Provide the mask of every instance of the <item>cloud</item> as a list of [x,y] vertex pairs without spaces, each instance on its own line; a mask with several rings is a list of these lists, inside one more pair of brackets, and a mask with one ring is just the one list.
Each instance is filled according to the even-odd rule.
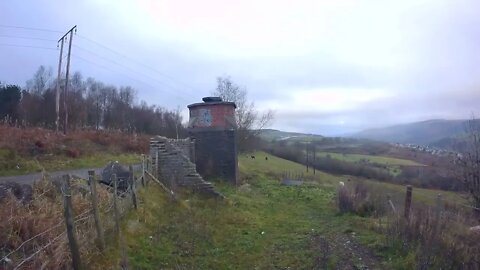
[[[480,78],[480,55],[477,48],[480,43],[480,3],[474,0],[372,1],[353,0],[327,1],[299,0],[232,1],[210,0],[203,1],[171,0],[105,0],[67,1],[60,6],[53,0],[39,2],[33,0],[21,1],[8,0],[0,2],[3,23],[65,31],[77,23],[79,31],[74,41],[72,69],[81,71],[85,77],[92,76],[107,83],[118,85],[131,85],[137,89],[141,99],[173,109],[198,101],[214,89],[216,76],[230,75],[234,81],[248,89],[250,98],[262,109],[275,109],[277,113],[274,128],[329,134],[339,134],[365,128],[434,118],[463,118],[478,109]],[[23,85],[40,64],[55,67],[58,60],[58,51],[13,47],[0,47],[0,80]],[[0,28],[0,34],[57,40],[61,34],[57,33]],[[0,44],[12,44],[55,47],[56,43],[36,40],[24,40],[0,37]],[[104,45],[109,49],[92,43],[89,39]],[[96,54],[91,54],[78,48],[86,49]]]

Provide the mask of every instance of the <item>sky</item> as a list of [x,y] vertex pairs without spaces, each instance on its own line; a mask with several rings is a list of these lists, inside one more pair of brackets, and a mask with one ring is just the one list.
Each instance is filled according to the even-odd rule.
[[190,1],[182,0],[93,0],[74,1],[2,0],[0,4],[0,81],[23,86],[40,65],[49,66],[56,75],[59,55],[57,40],[73,26],[77,24],[77,33],[73,37],[71,69],[108,84],[133,86],[138,94],[138,101],[142,100],[171,109],[181,109],[186,118],[188,104],[198,102],[214,90],[217,76],[230,76],[234,82],[247,89],[249,99],[254,102],[259,111],[274,110],[276,116],[270,128],[334,136],[348,134],[365,129],[431,119],[463,119],[480,114],[480,0],[405,0],[401,1],[371,0],[311,0],[245,0],[239,1],[217,0]]

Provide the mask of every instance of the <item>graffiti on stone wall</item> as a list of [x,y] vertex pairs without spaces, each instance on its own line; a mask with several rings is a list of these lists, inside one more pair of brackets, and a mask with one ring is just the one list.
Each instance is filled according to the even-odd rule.
[[199,110],[199,122],[200,126],[204,126],[208,127],[212,125],[212,120],[213,122],[212,115],[210,109],[203,108]]

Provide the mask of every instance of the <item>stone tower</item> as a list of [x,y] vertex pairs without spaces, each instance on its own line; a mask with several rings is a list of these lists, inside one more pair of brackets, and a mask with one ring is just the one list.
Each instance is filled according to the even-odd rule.
[[227,181],[233,184],[237,184],[237,175],[238,165],[236,139],[235,103],[222,101],[220,97],[204,97],[202,103],[196,103],[188,105],[190,116],[188,128],[190,137],[195,140],[195,160],[197,171],[203,176],[208,179],[215,179]]

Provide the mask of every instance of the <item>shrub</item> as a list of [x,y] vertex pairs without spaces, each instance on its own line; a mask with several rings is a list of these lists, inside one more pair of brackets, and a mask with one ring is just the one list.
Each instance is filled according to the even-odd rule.
[[381,215],[385,213],[385,204],[381,203],[381,198],[378,196],[373,196],[368,187],[365,183],[361,182],[356,182],[351,184],[347,182],[347,185],[339,187],[337,194],[337,203],[340,213],[346,213],[350,212],[362,216],[377,216]]
[[437,212],[430,207],[420,205],[412,209],[409,221],[402,216],[391,216],[384,232],[387,245],[390,249],[412,259],[410,267],[418,269],[480,269],[480,235],[469,230],[470,224],[475,224],[475,220],[461,212],[453,212],[447,211]]

